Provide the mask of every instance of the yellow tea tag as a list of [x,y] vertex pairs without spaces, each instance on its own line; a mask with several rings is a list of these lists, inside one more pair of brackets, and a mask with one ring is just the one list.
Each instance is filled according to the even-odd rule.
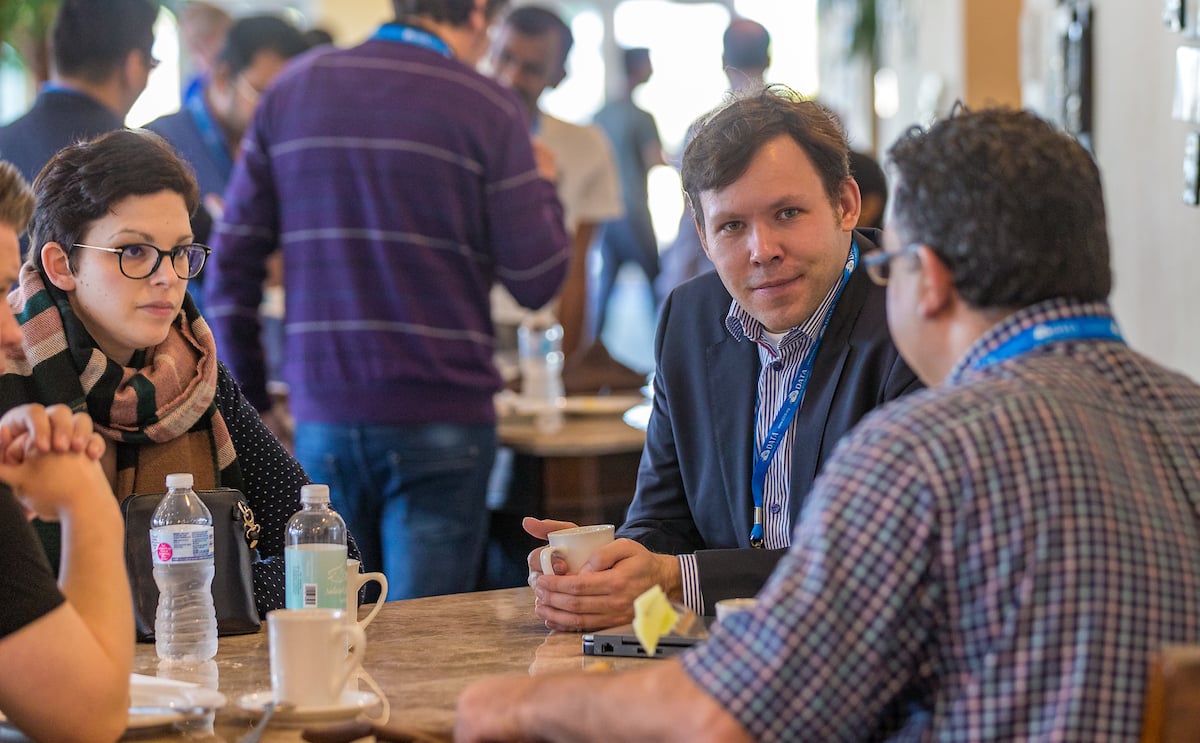
[[632,623],[635,635],[648,656],[654,656],[659,638],[670,631],[679,619],[679,615],[672,606],[660,586],[655,585],[636,598],[634,602],[635,615]]

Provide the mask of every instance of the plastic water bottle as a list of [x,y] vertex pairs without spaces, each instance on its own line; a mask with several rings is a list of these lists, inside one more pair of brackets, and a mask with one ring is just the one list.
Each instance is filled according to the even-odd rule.
[[562,348],[563,329],[552,314],[543,311],[528,315],[522,322],[518,330],[518,341],[522,387],[522,394],[530,408],[536,411],[537,424],[542,430],[553,431],[561,426],[562,416],[559,401],[563,396],[562,368],[564,358]]
[[300,497],[303,508],[292,516],[286,528],[285,564],[286,582],[286,607],[290,609],[315,608],[344,610],[346,606],[346,592],[347,528],[341,516],[330,507],[329,489],[327,485],[313,484],[302,487]]
[[213,658],[217,650],[217,627],[211,587],[214,574],[212,515],[193,489],[193,475],[185,473],[168,474],[166,479],[167,493],[157,507],[151,519],[150,540],[154,564],[153,574],[160,593],[156,614],[155,633],[157,655],[164,660],[199,662]]

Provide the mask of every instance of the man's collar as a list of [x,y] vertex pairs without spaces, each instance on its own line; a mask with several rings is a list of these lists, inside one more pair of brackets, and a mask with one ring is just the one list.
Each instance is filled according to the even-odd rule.
[[374,39],[409,44],[433,51],[449,58],[459,58],[452,32],[453,27],[422,16],[413,16],[403,20],[394,20],[380,26],[372,37]]
[[79,96],[107,110],[120,119],[125,118],[119,111],[108,105],[95,89],[72,80],[62,79],[53,79],[42,86],[40,93],[56,93]]
[[[825,315],[841,284],[842,278],[839,276],[829,289],[822,301],[810,316],[800,324],[787,330],[778,346],[782,354],[784,347],[791,347],[796,337],[811,338],[818,333]],[[736,301],[732,300],[725,322],[727,331],[739,342],[745,340],[757,343],[763,340],[764,326]],[[847,270],[853,270],[853,250],[848,250],[845,266]]]
[[1111,308],[1107,301],[1087,302],[1063,298],[1053,298],[1019,309],[1009,314],[982,333],[953,367],[946,377],[944,384],[949,385],[958,381],[982,359],[1018,334],[1041,323],[1053,321],[1067,317],[1087,317],[1112,318]]

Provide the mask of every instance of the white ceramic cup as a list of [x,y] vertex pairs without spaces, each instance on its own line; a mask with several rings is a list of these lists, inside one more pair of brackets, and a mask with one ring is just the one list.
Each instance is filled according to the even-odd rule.
[[566,560],[569,574],[576,574],[596,550],[612,542],[614,538],[614,526],[609,524],[576,527],[554,531],[548,534],[549,545],[541,551],[540,557],[542,572],[549,575],[554,574],[553,563],[553,556],[558,555]]
[[715,604],[716,610],[717,621],[721,622],[727,617],[740,612],[749,611],[755,608],[757,602],[757,598],[733,598],[729,599],[718,600]]
[[348,681],[361,665],[366,646],[364,632],[357,623],[347,622],[342,609],[281,609],[267,613],[270,668],[275,702],[288,702],[300,708],[328,707],[339,703]]
[[347,577],[346,608],[346,621],[354,621],[358,616],[358,605],[357,601],[360,589],[367,583],[374,581],[380,583],[380,598],[375,602],[366,617],[357,620],[357,624],[364,629],[375,617],[382,608],[386,599],[388,584],[386,576],[380,572],[359,573],[360,561],[355,559],[347,559],[346,564]]

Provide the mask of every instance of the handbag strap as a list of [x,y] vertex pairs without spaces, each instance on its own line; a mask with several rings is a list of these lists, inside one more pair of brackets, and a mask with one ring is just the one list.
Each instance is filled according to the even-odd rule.
[[252,550],[256,548],[262,529],[261,525],[256,522],[254,514],[252,510],[246,502],[240,500],[235,503],[241,518],[244,532],[244,536],[249,547]]

